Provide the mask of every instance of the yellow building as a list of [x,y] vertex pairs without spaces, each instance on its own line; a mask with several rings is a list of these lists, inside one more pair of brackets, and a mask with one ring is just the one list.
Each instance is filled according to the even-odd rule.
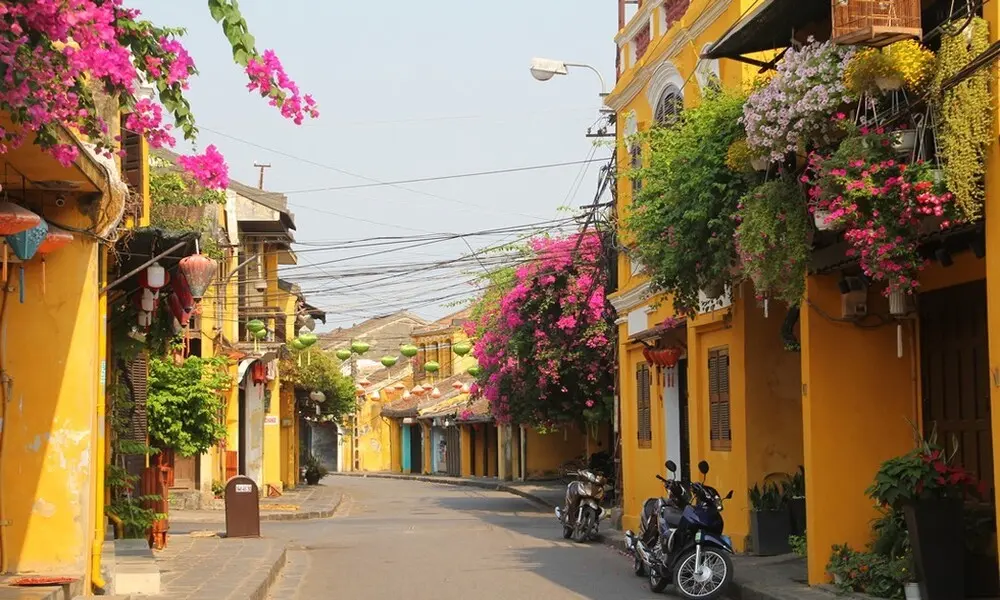
[[[673,459],[685,477],[691,477],[693,464],[706,459],[712,467],[707,481],[724,492],[734,489],[734,497],[727,512],[727,530],[738,549],[744,549],[749,528],[746,488],[771,474],[793,472],[802,461],[798,356],[784,352],[779,334],[784,315],[777,306],[766,319],[747,289],[726,290],[720,298],[704,295],[698,316],[689,320],[675,316],[669,298],[652,294],[639,265],[630,260],[627,248],[618,259],[618,291],[610,297],[619,315],[620,407],[623,471],[623,527],[635,528],[644,499],[663,494],[655,474],[665,474],[664,461]],[[695,0],[688,2],[645,2],[615,36],[619,49],[620,79],[605,102],[618,113],[618,156],[628,156],[633,167],[642,167],[643,149],[634,136],[686,107],[697,104],[705,86],[721,84],[724,88],[744,89],[756,72],[742,63],[702,59],[701,52],[719,38],[754,2]],[[658,367],[647,360],[642,350],[674,348],[681,353],[675,367]],[[622,176],[618,182],[618,213],[623,216],[628,210],[636,181]],[[710,381],[720,381],[719,389],[710,389]],[[718,425],[713,428],[710,417],[714,410]],[[628,246],[627,232],[622,232],[624,243]]]
[[[993,261],[1000,261],[1000,215],[990,209],[998,194],[997,118],[987,163],[986,220],[922,238],[930,264],[920,275],[920,295],[904,317],[893,316],[880,287],[858,287],[857,267],[842,243],[816,238],[801,316],[771,302],[768,310],[756,302],[749,282],[714,300],[706,298],[696,317],[673,321],[669,298],[652,296],[638,266],[630,263],[627,249],[619,259],[619,289],[612,300],[619,313],[622,448],[624,471],[624,527],[635,528],[642,501],[663,491],[654,476],[669,457],[691,475],[691,466],[704,458],[712,465],[707,481],[722,491],[735,490],[726,512],[726,528],[738,550],[745,549],[748,530],[747,487],[805,466],[806,481],[809,582],[825,583],[832,545],[846,543],[861,550],[872,538],[871,521],[878,513],[865,493],[882,461],[914,448],[913,422],[927,435],[935,426],[942,440],[960,439],[959,461],[988,485],[988,504],[995,506],[994,482],[999,475],[993,449],[998,430],[994,407],[1000,398],[997,361],[1000,354],[1000,284],[987,276]],[[830,2],[789,3],[694,0],[690,2],[646,1],[618,32],[620,80],[606,102],[618,112],[618,153],[639,166],[643,151],[629,142],[632,134],[651,125],[682,97],[684,107],[696,103],[709,74],[716,74],[725,88],[741,88],[774,58],[779,40],[830,37]],[[650,366],[642,350],[667,347],[683,350],[675,368]],[[627,212],[635,182],[623,176],[618,183],[619,214]],[[800,336],[801,354],[783,351],[781,340],[782,324]],[[999,38],[1000,6],[990,2],[983,11],[991,26],[991,43]],[[849,292],[859,288],[866,321],[848,315]],[[924,22],[925,32],[939,24]]]

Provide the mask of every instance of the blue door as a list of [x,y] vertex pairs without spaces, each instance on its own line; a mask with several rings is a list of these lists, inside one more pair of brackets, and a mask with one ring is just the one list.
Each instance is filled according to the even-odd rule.
[[402,462],[401,469],[403,473],[411,473],[411,453],[410,449],[411,425],[403,425],[401,428],[401,447]]

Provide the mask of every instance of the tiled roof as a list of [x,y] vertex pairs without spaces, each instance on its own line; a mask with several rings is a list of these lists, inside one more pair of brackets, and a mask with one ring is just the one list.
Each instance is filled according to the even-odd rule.
[[416,336],[425,335],[437,332],[460,327],[471,317],[473,307],[470,306],[451,314],[425,326],[414,330],[412,335]]
[[382,407],[382,416],[398,418],[418,416],[420,410],[428,409],[447,400],[454,398],[461,393],[460,389],[456,389],[451,385],[455,382],[471,383],[472,377],[462,373],[433,384],[441,391],[441,397],[432,399],[428,394],[419,396],[411,394],[408,398],[401,398]]
[[470,423],[483,422],[489,422],[493,420],[492,414],[491,414],[488,400],[481,396],[472,400],[470,405],[459,407],[458,416],[460,422]]

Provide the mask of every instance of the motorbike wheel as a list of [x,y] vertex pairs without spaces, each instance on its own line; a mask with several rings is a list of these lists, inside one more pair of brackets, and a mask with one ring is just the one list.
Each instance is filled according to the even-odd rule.
[[574,531],[573,527],[567,525],[563,525],[563,538],[565,539],[569,539],[573,536]]
[[572,537],[575,542],[580,543],[586,542],[590,535],[590,532],[593,526],[594,515],[592,509],[586,508],[580,518],[573,531]]
[[633,570],[634,574],[638,577],[642,577],[646,575],[646,567],[641,558],[637,552],[633,552]]
[[648,571],[648,580],[651,591],[655,593],[662,593],[666,588],[669,583],[668,578],[661,576],[655,567],[651,566]]
[[695,571],[696,552],[692,549],[678,561],[674,571],[674,581],[677,594],[684,598],[703,600],[714,600],[721,597],[729,588],[733,578],[733,568],[732,561],[727,552],[719,548],[710,546],[701,548],[701,567]]

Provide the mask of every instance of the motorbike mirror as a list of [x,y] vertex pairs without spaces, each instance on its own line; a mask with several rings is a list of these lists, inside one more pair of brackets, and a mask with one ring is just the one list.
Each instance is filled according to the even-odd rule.
[[671,460],[667,460],[669,461],[666,461],[665,465],[668,471],[672,473],[676,472],[677,468],[676,464]]
[[698,468],[700,473],[706,476],[709,471],[709,464],[705,461],[703,460],[698,463]]
[[725,497],[726,500],[728,500],[732,499],[733,495],[733,490],[730,490],[726,496]]

